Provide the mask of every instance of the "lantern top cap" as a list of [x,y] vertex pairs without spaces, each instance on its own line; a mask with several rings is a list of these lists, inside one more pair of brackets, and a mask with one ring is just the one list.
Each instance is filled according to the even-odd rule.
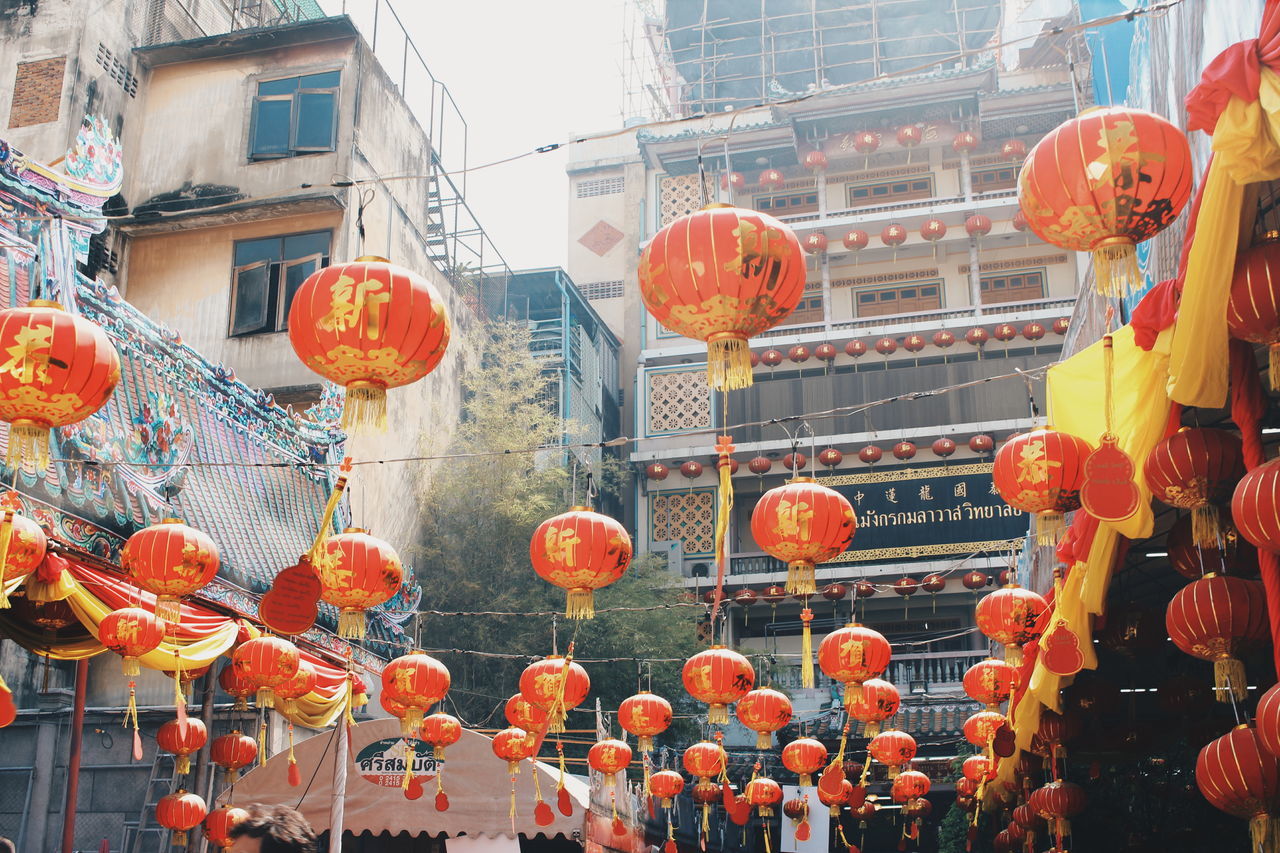
[[590,512],[592,511],[590,507],[582,505],[574,505],[569,508],[568,512]]
[[798,475],[788,480],[788,484],[794,484],[813,483],[817,481],[813,477],[804,475]]
[[26,307],[51,308],[59,310],[65,310],[63,305],[59,302],[55,300],[37,299],[30,299]]
[[385,257],[377,255],[362,255],[355,258],[354,263],[382,263],[387,264],[391,263],[390,260]]
[[1261,242],[1267,243],[1280,241],[1280,230],[1268,230],[1263,234]]
[[350,533],[363,534],[367,535],[369,531],[365,528],[351,526],[353,527],[345,527],[342,532],[345,534]]
[[183,519],[175,517],[165,517],[160,520],[159,524],[185,524],[185,521]]
[[716,210],[721,209],[732,209],[737,206],[722,202],[712,202],[703,206],[700,211]]

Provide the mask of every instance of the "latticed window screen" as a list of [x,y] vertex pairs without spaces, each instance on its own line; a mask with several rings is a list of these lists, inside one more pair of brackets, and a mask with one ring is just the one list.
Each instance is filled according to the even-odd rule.
[[646,374],[648,389],[647,424],[647,435],[659,435],[688,430],[712,427],[711,396],[704,368],[684,371],[652,372]]
[[693,174],[663,177],[660,183],[660,225],[664,226],[680,216],[699,210],[708,202],[716,199],[714,185],[710,176],[705,179],[705,194],[698,191],[698,175]]
[[704,557],[712,555],[714,548],[714,534],[716,515],[716,496],[714,487],[689,491],[672,491],[653,494],[650,499],[651,541],[681,541],[685,557]]

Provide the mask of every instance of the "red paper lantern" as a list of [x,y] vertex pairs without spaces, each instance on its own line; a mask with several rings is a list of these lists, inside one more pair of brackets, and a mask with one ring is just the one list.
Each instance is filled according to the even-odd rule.
[[[536,573],[547,582],[567,590],[566,616],[571,619],[589,619],[594,617],[594,591],[613,583],[622,577],[630,563],[633,549],[630,537],[624,527],[614,519],[583,506],[575,506],[568,511],[542,522],[531,537],[530,559]],[[681,473],[689,476],[682,464]]]
[[932,337],[932,341],[934,345],[940,348],[950,348],[956,341],[954,334],[946,330],[941,330],[934,333]]
[[692,745],[685,749],[682,759],[685,769],[692,775],[698,778],[700,783],[705,783],[724,772],[725,766],[725,755],[723,750],[718,744],[707,741],[702,741]]
[[196,718],[189,718],[182,723],[176,719],[167,721],[157,730],[156,737],[157,746],[161,749],[177,756],[175,771],[179,774],[188,774],[191,769],[189,755],[199,751],[205,744],[209,734],[203,722]]
[[986,329],[979,327],[975,327],[968,330],[965,335],[965,339],[968,344],[979,348],[985,345],[989,341],[990,335]]
[[1011,225],[1016,231],[1025,232],[1029,227],[1028,219],[1020,208],[1014,215],[1011,220]]
[[883,453],[882,449],[874,445],[867,445],[859,450],[858,456],[861,461],[869,465],[879,461],[882,457]]
[[870,756],[888,767],[890,779],[899,775],[901,767],[909,764],[916,754],[917,744],[910,734],[897,730],[883,731],[871,739],[867,748]]
[[1235,488],[1231,503],[1233,520],[1241,535],[1256,547],[1273,552],[1280,552],[1280,513],[1277,509],[1276,495],[1280,493],[1280,459],[1275,459],[1254,468],[1243,476]]
[[598,742],[592,745],[587,756],[589,766],[594,770],[604,775],[605,787],[614,787],[616,783],[616,774],[624,770],[630,764],[632,757],[632,750],[626,743],[620,740],[610,738]]
[[225,850],[231,847],[235,841],[230,834],[233,828],[251,816],[246,810],[226,804],[209,813],[204,822],[204,832],[207,839],[214,845]]
[[258,757],[258,748],[254,739],[234,729],[231,733],[215,738],[210,745],[210,761],[224,770],[226,785],[234,784],[238,777],[238,772],[241,768],[251,765]]
[[622,701],[618,710],[618,721],[621,728],[638,738],[638,750],[645,752],[653,750],[653,737],[667,730],[673,719],[672,707],[666,699],[646,691],[642,691]]
[[942,458],[948,457],[955,453],[957,446],[953,439],[943,437],[936,440],[932,443],[931,448],[933,454]]
[[576,707],[584,701],[590,690],[590,679],[584,667],[560,655],[550,655],[542,660],[532,663],[524,669],[519,680],[519,691],[530,701],[546,709],[550,718],[549,732],[554,733],[563,732],[568,710]]
[[298,668],[294,675],[274,688],[275,698],[279,700],[278,709],[286,716],[294,714],[296,710],[296,701],[312,693],[317,685],[318,675],[314,666],[308,662],[300,659]]
[[364,529],[349,527],[340,534],[326,537],[315,565],[321,582],[323,600],[339,609],[338,634],[345,638],[362,638],[366,636],[365,610],[384,603],[397,593],[403,581],[403,568],[397,553],[388,543],[370,535]]
[[462,732],[462,725],[457,718],[447,713],[437,712],[424,718],[417,735],[424,741],[433,747],[434,757],[438,760],[443,760],[445,756],[445,749],[460,740]]
[[774,812],[773,806],[782,801],[783,795],[781,787],[774,780],[764,777],[757,777],[748,782],[744,792],[747,800],[751,805],[757,807],[761,818],[768,818],[773,816]]
[[1025,803],[1016,807],[1012,812],[1013,821],[1029,832],[1034,832],[1045,828],[1045,820],[1038,815],[1027,803]]
[[1009,139],[1002,144],[1001,153],[1004,158],[1012,160],[1020,160],[1024,159],[1027,153],[1027,149],[1026,145],[1022,140],[1016,139]]
[[652,774],[649,781],[649,788],[652,795],[660,798],[662,808],[672,808],[675,799],[683,790],[685,783],[683,777],[677,772],[673,770],[663,770]]
[[708,342],[708,383],[719,391],[751,386],[748,339],[786,319],[803,295],[807,273],[799,241],[787,226],[766,214],[730,207],[713,207],[680,217],[659,231],[645,248],[639,262],[640,293],[647,308],[659,323],[683,336]]
[[1015,666],[1021,663],[1021,646],[1038,636],[1037,621],[1048,605],[1044,598],[1035,592],[1011,584],[979,599],[976,609],[976,623],[982,633],[990,639],[1005,646],[1005,661]]
[[987,216],[980,214],[972,214],[965,219],[964,225],[965,229],[969,236],[974,237],[982,237],[987,235],[991,232],[993,225],[992,220]]
[[[1280,758],[1280,685],[1275,685],[1265,692],[1258,702],[1255,717],[1256,732],[1263,747],[1273,756]],[[1204,708],[1201,712],[1207,712],[1208,708]]]
[[772,744],[772,733],[782,728],[789,723],[792,717],[792,706],[790,700],[783,694],[771,688],[758,688],[748,692],[736,702],[736,715],[743,726],[757,733],[756,748],[760,750],[770,749]]
[[491,748],[495,756],[507,762],[508,773],[513,776],[519,772],[519,763],[524,760],[530,758],[534,753],[536,741],[534,737],[522,729],[514,727],[509,727],[496,733],[491,742]]
[[857,598],[868,598],[874,596],[877,590],[874,585],[866,581],[859,581],[854,586],[854,591]]
[[979,755],[971,755],[962,762],[962,771],[964,778],[975,783],[992,780],[995,776],[995,762],[985,756]]
[[861,700],[861,685],[869,679],[880,677],[889,663],[892,649],[883,634],[854,622],[825,636],[819,646],[818,659],[821,669],[828,677],[845,685],[845,703]]
[[853,794],[854,786],[848,779],[842,778],[838,787],[838,792],[833,792],[826,787],[819,785],[817,791],[819,801],[824,805],[829,807],[829,813],[831,817],[839,817],[842,806],[848,804]]
[[414,383],[433,371],[443,358],[451,336],[445,304],[435,287],[423,276],[378,257],[368,256],[317,270],[301,283],[291,302],[288,321],[289,339],[298,358],[311,370],[347,389],[342,426],[346,428],[361,425],[386,426],[386,389]]
[[1215,807],[1231,815],[1249,820],[1252,840],[1249,850],[1274,851],[1277,835],[1276,814],[1280,809],[1280,760],[1264,748],[1257,732],[1248,726],[1241,725],[1208,744],[1200,751],[1196,764],[1196,782],[1202,794]]
[[1248,577],[1256,577],[1259,571],[1257,549],[1242,536],[1231,519],[1219,518],[1219,540],[1213,546],[1198,546],[1194,543],[1192,516],[1188,515],[1179,518],[1170,529],[1166,537],[1166,548],[1170,565],[1181,574],[1191,580],[1198,579],[1207,573],[1214,573]]
[[917,125],[905,125],[898,128],[896,134],[897,141],[900,146],[910,148],[918,146],[921,142],[923,138],[923,133],[921,127]]
[[900,706],[901,699],[898,689],[892,683],[880,678],[872,678],[862,682],[860,694],[857,698],[845,696],[845,710],[850,717],[865,724],[864,737],[874,737],[880,733],[880,724],[896,714]]
[[952,149],[958,153],[966,151],[972,151],[978,147],[978,141],[976,135],[968,131],[961,131],[957,133],[952,142]]
[[1052,821],[1060,849],[1062,837],[1070,834],[1069,820],[1083,811],[1087,804],[1087,795],[1083,789],[1072,783],[1064,781],[1053,781],[1033,792],[1028,800],[1028,806],[1041,817],[1048,821]]
[[770,168],[762,171],[758,179],[758,184],[763,188],[771,190],[775,190],[781,188],[785,183],[785,176],[777,169]]
[[831,559],[847,550],[856,530],[856,519],[851,504],[838,492],[817,484],[812,478],[799,477],[786,484],[770,490],[763,495],[753,510],[751,523],[752,535],[761,549],[775,558],[788,563],[789,568],[786,589],[790,594],[811,594],[817,591],[814,576],[815,564]]
[[122,670],[124,675],[132,677],[140,673],[139,658],[159,647],[165,636],[165,623],[150,612],[136,607],[129,607],[116,610],[103,617],[98,626],[98,640],[103,646],[122,657]]
[[780,585],[774,584],[765,588],[761,596],[764,601],[772,606],[775,606],[787,598],[787,593],[784,587]]
[[181,789],[160,798],[156,805],[156,821],[158,825],[172,831],[169,843],[174,846],[185,846],[187,842],[187,833],[203,822],[207,814],[207,808],[203,799],[199,796]]
[[893,454],[897,459],[905,461],[914,457],[916,453],[916,447],[914,443],[907,441],[902,441],[895,443],[892,449]]
[[[979,787],[979,783],[966,777],[957,780],[955,784],[957,795],[965,797],[972,797],[976,795]],[[984,757],[980,757],[985,761],[988,760]]]
[[843,454],[840,450],[833,448],[826,448],[818,455],[818,461],[826,467],[833,469],[841,464],[843,460]]
[[1039,323],[1035,322],[1025,324],[1022,328],[1021,333],[1024,338],[1031,341],[1036,341],[1042,339],[1046,333],[1045,327]]
[[844,599],[848,593],[848,588],[843,583],[832,583],[823,587],[820,591],[820,593],[824,599],[834,602]]
[[828,239],[823,232],[818,231],[807,234],[801,242],[801,244],[805,251],[810,254],[819,254],[825,252],[828,247]]
[[990,453],[994,446],[994,441],[990,435],[979,434],[971,437],[968,442],[969,449],[976,453]]
[[1217,545],[1219,532],[1217,504],[1226,501],[1245,473],[1241,439],[1223,430],[1203,428],[1183,428],[1156,445],[1148,456],[1144,468],[1146,482],[1154,497],[1171,506],[1192,510],[1194,541],[1203,546]]
[[965,588],[974,591],[984,588],[990,584],[991,580],[989,576],[977,570],[971,570],[962,576],[961,581]]
[[683,666],[682,679],[687,691],[694,698],[709,705],[708,723],[714,724],[727,724],[729,720],[727,705],[739,700],[753,687],[755,679],[754,670],[747,658],[737,652],[718,645],[692,656]]
[[1080,508],[1079,492],[1084,480],[1084,463],[1093,448],[1084,440],[1068,433],[1049,429],[1039,429],[1015,436],[1002,446],[996,455],[993,470],[994,483],[1004,502],[1017,509],[1036,515],[1038,538],[1043,545],[1056,543],[1063,529],[1063,514]]
[[1269,232],[1264,240],[1237,254],[1230,296],[1227,307],[1227,323],[1232,337],[1249,342],[1268,345],[1270,382],[1272,389],[1280,388],[1280,234]]
[[233,651],[232,660],[239,677],[253,685],[257,693],[256,701],[260,708],[274,708],[274,688],[296,675],[301,657],[296,646],[288,641],[268,634],[244,642]]
[[895,593],[907,599],[919,590],[920,584],[917,580],[909,576],[905,576],[894,582],[893,589]]
[[794,363],[803,363],[807,361],[811,355],[810,350],[802,345],[797,345],[790,348],[788,352],[788,359]]
[[825,153],[819,150],[813,150],[806,153],[803,158],[803,165],[812,171],[820,171],[825,170],[828,166],[828,159]]
[[784,468],[790,471],[795,472],[802,470],[809,463],[806,454],[796,452],[789,454],[783,457],[782,463]]
[[1188,655],[1213,662],[1218,701],[1225,702],[1247,698],[1247,686],[1243,664],[1238,660],[1237,653],[1253,644],[1268,642],[1269,634],[1265,592],[1261,583],[1228,576],[1209,575],[1189,584],[1174,595],[1166,613],[1166,628],[1170,638],[1178,648]]
[[121,565],[139,587],[157,595],[156,615],[167,622],[176,623],[180,620],[180,599],[201,589],[215,576],[220,564],[219,550],[210,537],[176,519],[165,519],[158,523],[136,532],[127,540],[121,555]]
[[880,237],[882,242],[885,246],[895,248],[903,244],[907,238],[907,231],[902,225],[896,223],[888,225],[882,229]]
[[867,346],[864,341],[854,340],[846,343],[844,347],[845,353],[851,357],[858,358],[866,354],[867,350]]
[[442,700],[449,690],[451,679],[448,669],[435,658],[420,652],[414,652],[396,658],[387,664],[382,673],[383,695],[398,703],[406,709],[405,722],[411,731],[419,728],[426,713],[431,707]]
[[963,678],[963,687],[966,694],[975,701],[987,706],[987,710],[996,710],[997,706],[1009,700],[1019,683],[1018,670],[1008,663],[994,659],[988,659],[974,664],[967,670]]
[[936,242],[945,238],[947,231],[947,225],[939,219],[935,218],[929,218],[920,226],[920,234],[923,239],[930,242]]
[[993,756],[990,751],[992,743],[999,732],[1006,724],[1006,718],[1000,713],[993,711],[981,711],[970,716],[963,725],[962,730],[967,741],[973,745],[986,750],[989,758]]
[[923,350],[926,345],[925,339],[921,336],[917,334],[909,334],[903,340],[903,346],[906,351],[913,353],[917,353]]
[[723,796],[721,786],[712,780],[695,783],[691,791],[691,797],[694,803],[705,807],[723,800]]
[[670,472],[669,468],[665,465],[659,462],[650,463],[646,468],[646,474],[649,479],[657,481],[661,481],[666,479]]
[[946,579],[943,575],[936,573],[930,573],[923,578],[920,585],[923,590],[931,594],[936,594],[944,591],[947,583]]
[[775,349],[769,349],[764,352],[761,357],[761,362],[768,367],[775,367],[781,364],[784,357],[782,353]]
[[865,155],[872,153],[877,150],[880,144],[880,137],[878,133],[871,131],[863,131],[853,134],[852,144],[856,151]]
[[690,460],[683,463],[680,467],[681,474],[688,479],[696,479],[703,473],[704,468],[700,462]]
[[1093,252],[1099,290],[1105,295],[1117,295],[1142,283],[1136,261],[1135,244],[1149,239],[1173,222],[1189,199],[1193,175],[1189,147],[1185,135],[1167,120],[1151,113],[1120,107],[1091,109],[1057,127],[1038,142],[1025,161],[1019,177],[1019,203],[1033,231],[1043,239],[1063,249]]
[[867,232],[859,229],[852,229],[845,234],[842,239],[842,243],[846,249],[856,252],[868,247],[870,237]]
[[880,354],[887,357],[897,351],[898,344],[895,338],[885,336],[879,339],[875,343],[875,350]]
[[838,351],[834,345],[830,343],[821,343],[814,350],[814,356],[822,361],[831,362],[835,360],[838,355]]
[[799,777],[798,783],[802,788],[813,784],[812,776],[826,765],[828,757],[828,751],[820,741],[812,738],[799,738],[787,744],[782,750],[781,759],[784,766]]
[[1017,328],[1007,323],[997,324],[993,331],[993,337],[998,341],[1007,343],[1017,337]]
[[762,456],[758,456],[751,459],[748,463],[748,470],[758,475],[762,475],[769,472],[773,463],[768,457]]
[[[229,663],[219,671],[218,683],[222,690],[235,699],[234,710],[243,711],[248,709],[247,699],[256,692],[256,687],[250,682],[239,674],[233,664]],[[163,625],[157,620],[161,632],[163,632]]]
[[745,185],[745,177],[741,172],[731,171],[722,175],[720,183],[722,189],[727,190],[731,187],[735,189],[742,189]]
[[0,513],[0,542],[7,542],[7,546],[3,546],[4,558],[0,573],[0,608],[8,608],[9,602],[3,588],[4,584],[26,576],[36,569],[44,559],[47,552],[47,537],[38,523],[11,510],[5,510]]
[[1039,724],[1032,741],[1032,751],[1048,758],[1056,760],[1063,744],[1071,741],[1081,732],[1082,724],[1079,714],[1072,710],[1067,710],[1060,714],[1044,708],[1039,719]]
[[891,788],[891,796],[895,803],[911,803],[926,796],[931,786],[929,778],[919,771],[907,770],[900,773],[893,781]]

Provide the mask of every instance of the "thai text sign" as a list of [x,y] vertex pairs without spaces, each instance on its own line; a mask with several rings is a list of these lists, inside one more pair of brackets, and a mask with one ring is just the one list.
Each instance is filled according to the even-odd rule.
[[1028,527],[1027,515],[1005,504],[993,486],[991,462],[920,467],[820,478],[819,482],[845,495],[857,513],[857,529],[851,549],[830,560],[827,564],[921,558],[1009,549],[1011,540],[1025,537]]
[[355,763],[360,774],[366,781],[385,787],[398,788],[402,786],[405,773],[406,742],[413,748],[413,776],[421,782],[433,779],[443,765],[443,761],[436,760],[432,746],[419,739],[399,737],[382,739],[366,745],[355,757]]

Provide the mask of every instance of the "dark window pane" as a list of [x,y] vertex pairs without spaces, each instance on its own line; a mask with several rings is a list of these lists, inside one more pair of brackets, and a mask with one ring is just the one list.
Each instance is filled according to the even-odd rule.
[[281,260],[281,240],[275,237],[270,238],[240,241],[235,244],[234,267],[240,267],[257,262]]
[[910,288],[908,289],[904,289],[900,291],[901,298],[916,298],[916,288]]
[[298,88],[299,78],[295,77],[261,82],[258,85],[258,95],[262,96],[271,95],[283,95],[292,93]]
[[872,188],[873,195],[887,195],[889,191],[889,187],[885,185],[879,185]]
[[312,88],[316,89],[337,87],[340,82],[340,71],[336,70],[317,74],[305,75],[300,78],[299,88],[305,89]]
[[921,296],[936,296],[938,292],[937,286],[929,286],[921,289]]
[[297,111],[293,149],[302,151],[309,150],[330,150],[335,146],[333,141],[335,94],[331,92],[301,92],[296,95]]
[[300,260],[284,265],[284,291],[283,302],[279,309],[277,328],[283,329],[287,327],[287,319],[290,306],[297,289],[308,276],[320,268],[323,259],[317,255],[304,260]]
[[231,334],[236,335],[261,331],[266,327],[268,314],[269,264],[262,263],[254,266],[238,269],[235,280],[234,304]]
[[284,246],[281,260],[290,261],[314,255],[329,255],[330,231],[322,231],[286,236],[283,241]]
[[292,100],[256,100],[254,105],[253,128],[253,138],[251,142],[251,156],[286,156],[289,152],[289,138]]

